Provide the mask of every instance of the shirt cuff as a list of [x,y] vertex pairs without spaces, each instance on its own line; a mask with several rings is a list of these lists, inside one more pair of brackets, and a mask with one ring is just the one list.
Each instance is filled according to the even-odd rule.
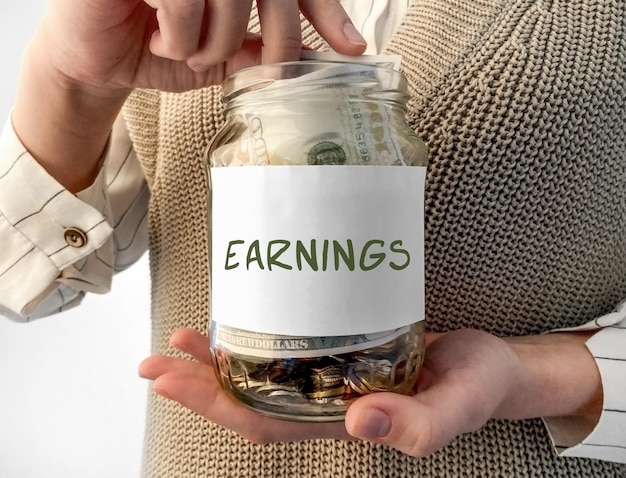
[[[102,171],[94,185],[79,194],[80,198],[71,193],[46,172],[44,168],[32,157],[21,143],[9,120],[0,138],[0,213],[3,229],[7,229],[2,237],[9,237],[10,253],[0,265],[3,284],[29,281],[25,287],[13,286],[10,291],[1,290],[5,307],[22,313],[28,308],[32,308],[32,298],[44,293],[63,271],[103,246],[114,230],[106,216],[106,196],[104,175]],[[33,271],[33,264],[37,264],[39,270]]]
[[591,330],[603,327],[587,341],[586,345],[596,361],[601,377],[603,389],[603,407],[601,415],[596,424],[583,417],[557,417],[544,419],[557,453],[563,456],[574,457],[581,457],[626,463],[626,302],[623,302],[612,312],[573,330]]

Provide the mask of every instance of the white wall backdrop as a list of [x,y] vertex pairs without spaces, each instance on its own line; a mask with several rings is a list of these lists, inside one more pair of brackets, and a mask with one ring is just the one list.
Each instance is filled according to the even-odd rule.
[[[14,324],[0,316],[0,478],[133,478],[139,476],[145,404],[149,384],[136,375],[138,363],[149,354],[149,281],[145,256],[137,265],[117,276],[110,295],[88,297],[82,306],[71,311],[30,324]],[[46,6],[46,0],[3,0],[0,4],[0,119],[3,124],[8,117],[14,96],[21,53]]]

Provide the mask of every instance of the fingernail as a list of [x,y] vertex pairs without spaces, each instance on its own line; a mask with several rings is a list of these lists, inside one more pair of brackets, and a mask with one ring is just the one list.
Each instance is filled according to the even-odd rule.
[[391,428],[391,420],[388,414],[376,408],[372,408],[362,413],[359,421],[355,427],[352,434],[357,437],[367,439],[380,438],[386,436],[389,432]]
[[363,37],[351,22],[345,22],[343,29],[344,34],[350,43],[361,46],[365,46],[368,44]]

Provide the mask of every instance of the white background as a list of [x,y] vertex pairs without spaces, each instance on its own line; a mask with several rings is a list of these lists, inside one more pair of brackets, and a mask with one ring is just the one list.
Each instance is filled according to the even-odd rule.
[[[146,256],[138,264],[115,278],[112,292],[107,296],[88,296],[82,306],[71,311],[30,324],[15,324],[0,316],[0,478],[131,478],[139,476],[146,396],[148,392],[148,383],[138,377],[136,372],[139,362],[149,354],[149,284]],[[21,53],[46,5],[45,0],[1,0],[0,5],[0,120],[4,124],[13,102]]]

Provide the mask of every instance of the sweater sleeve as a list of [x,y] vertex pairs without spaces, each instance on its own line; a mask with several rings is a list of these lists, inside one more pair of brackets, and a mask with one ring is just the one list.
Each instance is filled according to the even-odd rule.
[[116,124],[103,157],[103,166],[95,182],[87,189],[75,195],[69,192],[45,171],[20,142],[9,120],[0,138],[0,234],[4,250],[0,257],[0,313],[15,320],[25,321],[59,312],[79,304],[86,292],[104,293],[109,291],[113,273],[126,267],[137,260],[147,248],[147,232],[146,221],[149,192],[123,123],[120,119]]
[[597,424],[588,424],[584,418],[562,417],[544,419],[556,450],[561,456],[582,457],[626,463],[626,301],[624,301],[614,311],[580,327],[566,330],[575,331],[601,329],[586,342],[587,347],[595,359],[601,376],[603,391],[603,408]]

